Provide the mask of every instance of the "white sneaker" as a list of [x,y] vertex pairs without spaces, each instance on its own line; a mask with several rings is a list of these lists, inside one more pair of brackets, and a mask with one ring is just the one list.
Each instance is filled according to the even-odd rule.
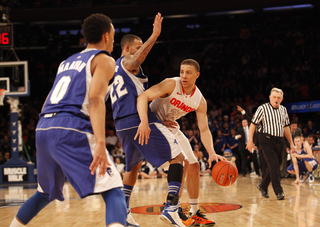
[[171,224],[171,226],[180,227],[185,227],[185,226],[182,222],[178,214],[178,206],[176,205],[172,206],[174,205],[168,206],[170,205],[165,204],[165,207],[160,216],[159,216],[161,220],[168,224]]
[[140,227],[140,225],[136,222],[132,216],[131,211],[129,211],[127,215],[126,224],[127,227]]
[[309,173],[309,183],[314,183],[315,180],[313,174],[311,173]]

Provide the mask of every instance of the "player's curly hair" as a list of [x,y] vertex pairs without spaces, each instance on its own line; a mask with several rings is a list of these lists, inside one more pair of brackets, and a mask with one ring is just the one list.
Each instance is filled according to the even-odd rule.
[[112,27],[112,22],[110,18],[103,14],[97,13],[91,15],[85,19],[83,24],[82,27],[82,31],[85,39],[87,43],[95,44],[101,41],[103,33],[110,32]]

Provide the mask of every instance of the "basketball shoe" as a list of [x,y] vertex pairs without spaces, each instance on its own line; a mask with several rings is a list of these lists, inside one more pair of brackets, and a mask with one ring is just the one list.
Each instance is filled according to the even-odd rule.
[[179,217],[178,212],[178,206],[176,205],[168,205],[166,202],[165,207],[160,216],[159,216],[161,220],[168,224],[171,224],[172,226],[179,227],[185,227],[185,225],[184,225]]
[[189,215],[191,219],[195,220],[194,226],[209,227],[210,225],[210,227],[215,225],[215,222],[206,218],[204,214],[203,215],[199,209],[193,216],[189,210]]
[[310,174],[306,173],[302,175],[300,175],[300,182],[303,183],[308,179],[309,175]]
[[193,225],[195,222],[196,221],[192,219],[187,217],[183,212],[181,207],[178,208],[178,213],[180,218],[182,222],[186,227],[193,226]]
[[314,181],[314,177],[312,173],[313,172],[309,173],[309,183],[314,183],[315,179]]
[[126,225],[126,227],[140,227],[140,226],[134,219],[131,213],[131,212],[130,210],[127,214]]

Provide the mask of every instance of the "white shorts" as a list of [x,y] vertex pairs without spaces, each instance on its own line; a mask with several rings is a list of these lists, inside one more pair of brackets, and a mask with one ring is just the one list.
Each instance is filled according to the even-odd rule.
[[198,161],[193,152],[193,150],[190,144],[188,139],[184,134],[184,133],[180,131],[179,127],[175,128],[177,129],[169,128],[169,129],[173,134],[174,135],[184,154],[187,158],[189,162],[189,164],[193,164],[198,162]]

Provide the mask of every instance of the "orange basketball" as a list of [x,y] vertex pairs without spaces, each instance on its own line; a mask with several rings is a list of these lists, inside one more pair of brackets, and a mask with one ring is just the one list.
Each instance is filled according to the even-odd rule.
[[238,171],[237,168],[232,162],[228,161],[220,161],[214,165],[212,171],[212,176],[214,181],[218,184],[222,186],[228,186],[233,184],[236,180],[238,175]]

